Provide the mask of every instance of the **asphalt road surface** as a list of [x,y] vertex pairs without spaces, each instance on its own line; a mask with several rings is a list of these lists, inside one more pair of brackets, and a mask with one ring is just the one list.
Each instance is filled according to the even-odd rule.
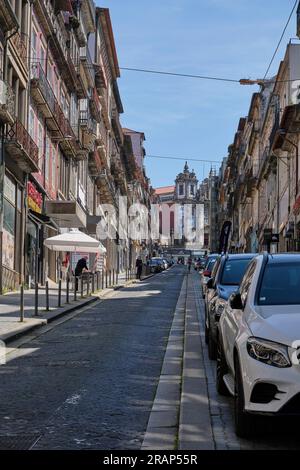
[[21,346],[17,355],[0,367],[1,398],[0,417],[0,449],[135,449],[140,448],[153,402],[176,304],[186,268],[177,265],[169,270],[133,286],[118,291],[111,297],[92,306],[76,316]]

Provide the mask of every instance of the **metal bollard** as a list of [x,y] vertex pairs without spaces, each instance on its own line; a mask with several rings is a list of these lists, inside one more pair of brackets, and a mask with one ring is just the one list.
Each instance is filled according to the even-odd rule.
[[105,274],[105,279],[106,277],[105,281],[106,289],[108,286],[108,273],[106,269]]
[[115,271],[113,268],[113,274],[112,272],[113,275],[112,280],[112,284],[115,285]]
[[34,316],[38,316],[38,284],[36,281],[35,286],[35,301]]
[[61,306],[61,294],[62,282],[60,278],[58,285],[58,308],[62,307]]
[[89,297],[90,293],[90,273],[88,273],[87,276],[87,297]]
[[97,288],[97,290],[98,292],[100,287],[99,278],[99,274],[98,270],[96,274],[97,278],[96,284]]
[[104,273],[102,269],[101,274],[101,281],[102,291],[104,288]]
[[67,275],[66,284],[66,303],[69,303],[69,281],[70,283],[69,279],[69,275]]
[[74,277],[74,301],[78,300],[77,299],[77,293],[78,283],[78,279],[75,275]]
[[20,289],[20,322],[23,322],[24,320],[24,284],[21,284]]
[[116,274],[116,283],[118,286],[118,271]]
[[109,287],[111,287],[112,283],[111,284],[112,279],[111,270],[109,272]]
[[80,277],[81,285],[81,298],[85,297],[84,296],[84,289],[83,276]]
[[92,273],[92,293],[96,292],[95,291],[95,273]]
[[49,299],[49,283],[47,280],[45,285],[46,301],[46,311],[49,311],[50,310]]

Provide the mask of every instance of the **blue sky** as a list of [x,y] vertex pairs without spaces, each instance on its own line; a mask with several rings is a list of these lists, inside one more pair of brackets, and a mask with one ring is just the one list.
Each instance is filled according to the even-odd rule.
[[[235,79],[263,77],[287,19],[295,1],[293,0],[174,0],[102,0],[96,5],[110,8],[120,67],[146,68],[176,72],[226,77]],[[121,117],[122,126],[144,131],[146,136],[146,154],[179,157],[191,157],[219,162],[227,153],[228,145],[232,142],[239,117],[247,114],[252,93],[257,91],[257,87],[243,87],[237,84],[165,76],[122,71],[119,85],[125,113]],[[147,157],[145,162],[148,175],[154,187],[173,184],[175,177],[183,168],[184,161],[151,159]],[[289,39],[296,36],[296,14],[292,19],[270,73],[276,73]],[[207,175],[211,165],[191,161],[190,167],[194,168],[200,181]]]

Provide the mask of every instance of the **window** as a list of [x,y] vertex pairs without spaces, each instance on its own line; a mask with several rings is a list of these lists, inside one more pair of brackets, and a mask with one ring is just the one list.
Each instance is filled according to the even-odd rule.
[[32,60],[35,61],[36,61],[37,57],[37,50],[38,36],[37,32],[33,26],[32,30],[31,41],[31,50]]
[[[258,305],[291,305],[300,304],[300,261],[289,261],[282,263],[270,263],[266,266],[263,277],[261,286],[258,295]],[[282,309],[279,313],[284,314],[286,310]],[[271,312],[273,313],[277,313],[276,309]]]
[[195,190],[194,185],[191,185],[190,188],[190,194],[193,195],[195,194]]
[[252,259],[247,258],[243,258],[239,259],[226,259],[223,270],[221,282],[219,282],[223,285],[239,285],[249,264]]
[[179,194],[180,196],[184,195],[184,186],[185,185],[181,184],[179,186]]
[[31,107],[29,114],[29,133],[33,140],[35,141],[35,114],[32,108]]
[[40,49],[40,63],[43,70],[45,71],[46,65],[46,53],[45,48],[42,43]]
[[4,181],[4,190],[3,211],[4,215],[3,220],[3,246],[5,246],[5,250],[3,250],[3,264],[10,268],[10,269],[14,269],[15,265],[15,238],[16,216],[16,212],[15,208],[16,202],[16,186],[13,180],[5,174]]
[[46,138],[46,142],[45,159],[45,180],[49,183],[50,178],[49,174],[50,164],[50,148],[51,142],[49,137],[47,134]]
[[52,179],[51,177],[52,183],[52,187],[56,189],[56,149],[54,145],[52,143],[51,147],[51,151],[52,167],[51,171],[52,175]]
[[240,292],[243,305],[245,305],[246,304],[250,286],[255,272],[256,267],[256,263],[257,262],[253,261],[248,268],[243,278],[240,289]]
[[39,162],[41,162],[43,156],[44,150],[44,132],[42,124],[39,121],[38,128],[38,140],[39,158]]

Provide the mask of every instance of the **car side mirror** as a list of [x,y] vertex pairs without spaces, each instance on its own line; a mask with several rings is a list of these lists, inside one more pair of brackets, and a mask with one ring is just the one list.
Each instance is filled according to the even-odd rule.
[[202,274],[204,275],[202,276],[209,277],[211,276],[211,271],[207,270],[205,270],[205,272],[204,270]]
[[206,287],[209,289],[212,289],[214,286],[214,280],[215,279],[211,278],[207,281]]
[[243,310],[244,307],[243,304],[242,300],[241,295],[239,292],[235,292],[237,293],[234,293],[230,296],[229,303],[232,309],[235,310]]

